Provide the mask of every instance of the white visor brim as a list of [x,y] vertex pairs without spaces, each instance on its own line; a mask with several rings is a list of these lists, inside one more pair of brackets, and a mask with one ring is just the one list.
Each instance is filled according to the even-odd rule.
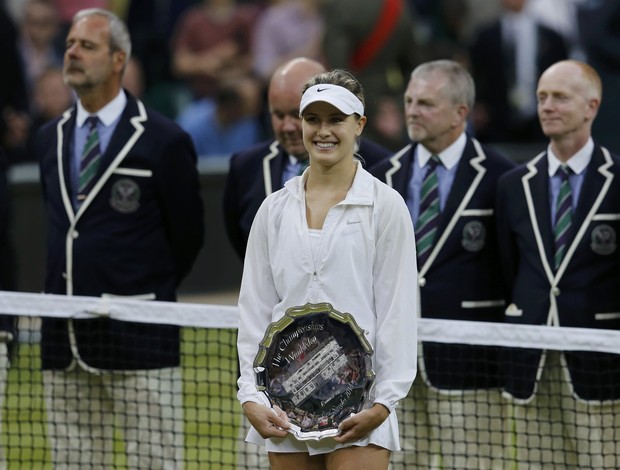
[[345,88],[337,85],[327,84],[320,84],[309,87],[303,94],[300,105],[300,117],[309,105],[316,102],[325,102],[331,104],[344,114],[350,115],[355,113],[363,117],[364,113],[364,107],[360,99],[351,92]]

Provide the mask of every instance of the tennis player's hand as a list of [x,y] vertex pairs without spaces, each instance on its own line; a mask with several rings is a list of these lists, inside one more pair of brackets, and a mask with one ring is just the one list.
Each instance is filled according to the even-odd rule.
[[373,430],[381,425],[389,415],[389,410],[383,405],[375,403],[372,408],[366,409],[348,418],[341,423],[339,427],[341,433],[333,439],[342,444],[356,441],[365,437]]
[[252,425],[261,436],[266,439],[272,437],[284,437],[289,433],[286,431],[289,427],[288,419],[285,413],[277,406],[270,408],[264,405],[252,402],[244,402],[243,407],[244,411],[248,419]]

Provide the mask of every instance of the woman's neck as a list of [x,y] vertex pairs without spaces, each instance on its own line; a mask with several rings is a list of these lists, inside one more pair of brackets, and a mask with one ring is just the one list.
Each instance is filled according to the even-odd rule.
[[310,165],[308,178],[306,182],[306,188],[307,190],[332,188],[332,190],[345,188],[347,192],[352,184],[357,168],[355,160],[352,157],[351,160],[346,160],[330,166],[325,166],[317,164]]

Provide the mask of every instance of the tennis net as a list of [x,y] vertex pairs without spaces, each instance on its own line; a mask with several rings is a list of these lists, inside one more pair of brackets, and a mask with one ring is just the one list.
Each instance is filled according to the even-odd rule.
[[[65,467],[78,469],[87,460],[90,468],[254,469],[268,466],[262,449],[242,442],[248,427],[236,398],[237,360],[236,354],[237,308],[228,306],[0,292],[0,313],[19,317],[19,334],[11,349],[11,365],[6,376],[0,440],[0,468],[20,469]],[[392,454],[391,469],[422,468],[620,468],[620,361],[620,331],[420,319],[418,325],[418,346],[425,358],[409,396],[397,407],[403,451]],[[66,373],[41,372],[41,318],[63,321],[99,320],[180,327],[180,367],[171,373],[133,374],[92,370],[87,374],[78,366]],[[98,386],[103,391],[97,403],[82,404],[82,390]],[[75,431],[78,421],[96,431],[89,439]],[[137,400],[138,406],[117,407]],[[475,367],[466,358],[477,359]],[[155,345],[163,338],[153,338]]]

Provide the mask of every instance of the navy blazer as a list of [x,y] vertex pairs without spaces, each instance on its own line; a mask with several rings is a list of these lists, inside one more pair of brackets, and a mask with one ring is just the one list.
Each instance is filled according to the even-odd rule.
[[[11,271],[13,267],[10,257],[11,255],[9,243],[9,233],[8,229],[9,219],[9,196],[7,174],[8,166],[5,155],[0,147],[0,290],[7,290],[11,287],[13,274]],[[16,326],[15,317],[6,315],[0,315],[0,331],[10,333],[13,338],[16,334]]]
[[[73,208],[70,181],[71,144],[76,122],[76,107],[71,108],[60,117],[43,127],[38,136],[36,146],[47,218],[47,238],[48,250],[45,289],[46,293],[93,296],[116,296],[175,301],[177,287],[190,270],[203,242],[203,210],[194,148],[188,135],[172,122],[150,110],[127,93],[128,101],[101,162],[95,186],[78,210]],[[99,318],[73,321],[45,319],[42,328],[42,359],[44,369],[63,369],[69,367],[74,359],[93,369],[143,369],[179,365],[179,327],[122,322]]]
[[[236,153],[231,156],[229,171],[227,177],[223,197],[223,213],[226,231],[231,245],[242,260],[245,255],[246,247],[252,223],[259,208],[266,196],[282,188],[283,184],[282,178],[289,156],[280,145],[278,141],[271,141],[258,144],[242,152]],[[361,138],[358,153],[362,158],[362,162],[367,168],[388,156],[391,152],[375,143]]]
[[[546,151],[507,174],[500,180],[497,203],[498,225],[507,299],[511,304],[506,313],[505,321],[509,323],[594,328],[620,329],[620,252],[617,248],[617,239],[620,232],[620,160],[602,147],[596,145],[587,168],[571,227],[572,242],[557,273],[553,268],[554,246],[550,211],[548,163]],[[608,354],[567,352],[563,354],[562,364],[568,369],[575,395],[586,400],[620,399],[620,357]],[[534,395],[536,378],[544,364],[544,357],[541,350],[510,350],[507,355],[507,375],[506,390],[517,399],[529,399]]]
[[[498,273],[499,269],[494,213],[497,182],[499,176],[515,166],[513,162],[496,151],[481,145],[474,139],[468,138],[465,148],[457,166],[456,175],[444,209],[440,215],[438,231],[435,244],[425,264],[418,267],[419,315],[424,318],[430,318],[501,322],[503,317],[504,298]],[[500,385],[495,348],[424,343],[420,363],[420,371],[428,384],[439,389],[456,389],[461,390],[496,387]],[[406,199],[410,180],[414,170],[414,156],[416,144],[410,144],[393,156],[372,168],[371,173],[395,189]]]

